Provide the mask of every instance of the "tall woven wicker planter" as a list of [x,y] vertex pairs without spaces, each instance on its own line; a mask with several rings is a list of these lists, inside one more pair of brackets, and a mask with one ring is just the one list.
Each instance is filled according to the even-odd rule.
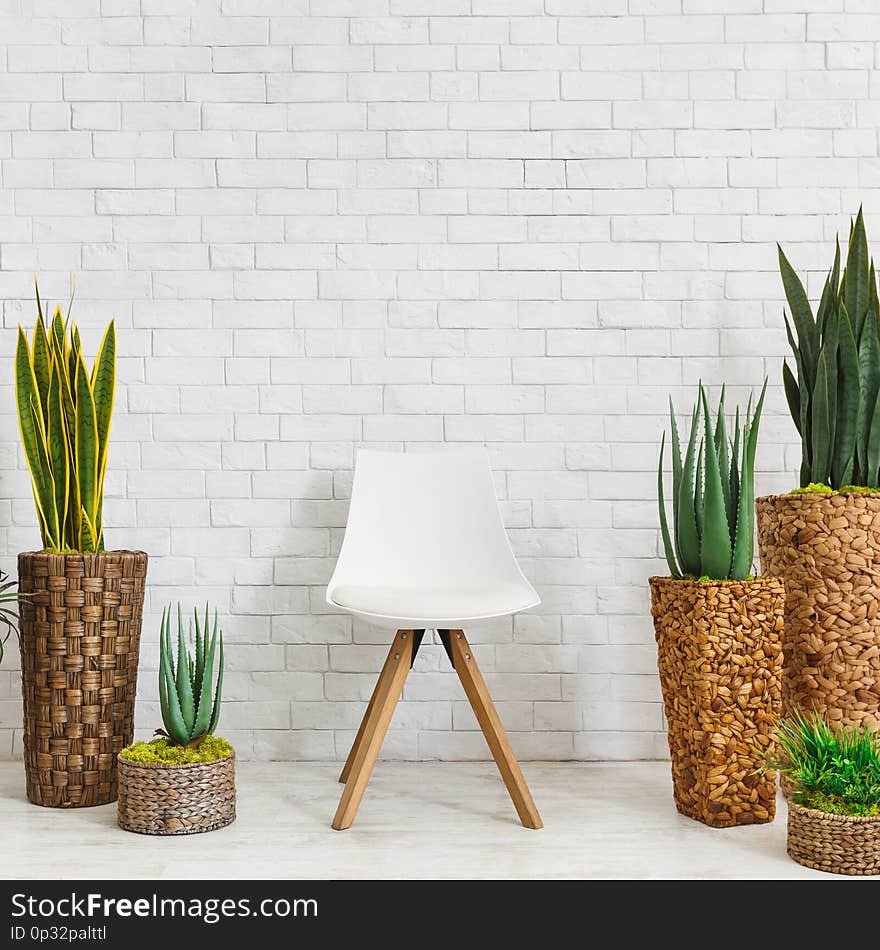
[[229,825],[235,818],[235,762],[234,753],[224,758],[203,762],[175,765],[136,762],[119,757],[119,772],[118,824],[125,830],[150,835],[182,835],[212,831]]
[[783,703],[786,714],[798,708],[826,713],[832,722],[847,726],[864,724],[873,729],[880,728],[880,494],[807,494],[758,497],[757,502],[758,539],[763,572],[783,578],[786,586],[785,659],[783,685]]
[[880,817],[859,817],[830,814],[789,801],[787,849],[790,856],[800,864],[819,870],[846,875],[880,875]]
[[134,707],[147,559],[146,552],[116,551],[97,554],[52,554],[29,551],[18,556],[20,598],[20,634],[27,797],[35,804],[57,807],[91,806],[113,802],[117,796],[117,753],[132,740]]
[[702,583],[665,577],[651,577],[650,582],[659,671],[667,720],[675,805],[681,813],[716,828],[772,821],[775,815],[776,773],[759,771],[768,753],[775,750],[775,727],[780,713],[784,587],[778,579]]

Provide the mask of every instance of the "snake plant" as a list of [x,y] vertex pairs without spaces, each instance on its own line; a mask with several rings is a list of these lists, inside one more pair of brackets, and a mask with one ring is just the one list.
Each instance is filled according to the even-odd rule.
[[87,369],[78,328],[57,306],[47,329],[37,287],[37,318],[31,341],[19,325],[14,368],[19,427],[30,475],[44,549],[53,552],[97,552],[103,550],[102,504],[115,385],[116,338],[114,320],[107,327],[91,372]]
[[[693,409],[685,455],[682,461],[677,422],[671,400],[669,405],[671,429],[673,480],[673,533],[668,527],[663,474],[666,434],[662,437],[658,470],[658,504],[665,555],[672,576],[718,580],[748,578],[752,568],[754,539],[754,465],[759,426],[767,385],[766,379],[753,413],[751,396],[741,423],[740,409],[736,409],[733,439],[727,437],[723,388],[713,423],[705,388],[700,383],[698,399]],[[697,448],[701,419],[704,433]]]
[[17,582],[9,580],[8,574],[0,570],[0,628],[2,632],[0,636],[0,661],[2,661],[4,650],[4,645],[13,631],[17,631],[18,625],[18,617],[16,606],[19,596],[17,589]]
[[783,379],[789,409],[802,441],[800,485],[821,484],[836,489],[849,485],[880,486],[880,341],[878,293],[874,264],[869,255],[862,208],[851,226],[845,266],[842,273],[839,241],[814,318],[804,287],[780,247],[777,255],[791,319],[784,315],[788,339],[793,354],[796,373],[784,362]]
[[[218,618],[215,610],[211,629],[208,604],[202,622],[197,610],[193,610],[195,635],[194,654],[190,653],[187,645],[181,608],[178,602],[177,656],[175,661],[171,638],[172,610],[170,606],[164,609],[161,623],[159,684],[160,706],[165,729],[156,731],[180,746],[196,747],[209,735],[213,733],[219,719],[224,668],[223,636],[218,627]],[[215,659],[217,668],[216,686],[214,687]]]

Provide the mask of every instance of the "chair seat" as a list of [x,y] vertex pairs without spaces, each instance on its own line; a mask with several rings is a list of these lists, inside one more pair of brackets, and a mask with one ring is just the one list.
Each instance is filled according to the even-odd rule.
[[486,620],[515,613],[537,605],[541,601],[529,583],[491,582],[483,585],[444,587],[372,586],[338,585],[331,592],[331,602],[336,606],[353,613],[388,622],[397,627],[456,628],[481,620]]

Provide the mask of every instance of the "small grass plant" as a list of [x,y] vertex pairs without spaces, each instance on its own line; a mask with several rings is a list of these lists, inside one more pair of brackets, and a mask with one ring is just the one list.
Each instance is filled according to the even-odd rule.
[[865,727],[845,727],[831,725],[827,718],[817,713],[807,713],[799,711],[781,721],[778,731],[780,753],[766,766],[778,770],[789,777],[794,787],[793,800],[798,804],[832,814],[866,817],[880,817],[880,734]]

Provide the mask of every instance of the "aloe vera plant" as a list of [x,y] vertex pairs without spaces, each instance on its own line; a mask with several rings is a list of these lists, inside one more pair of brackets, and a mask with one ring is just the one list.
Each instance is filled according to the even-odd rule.
[[[170,606],[164,608],[161,623],[159,684],[160,706],[165,729],[156,731],[178,745],[193,748],[214,732],[220,713],[224,665],[223,636],[218,627],[218,617],[215,609],[212,626],[208,604],[201,620],[197,610],[193,610],[194,640],[194,654],[189,651],[180,604],[178,603],[177,655],[175,660],[171,634],[172,610]],[[216,686],[214,684],[216,663]]]
[[19,426],[30,475],[44,549],[53,552],[98,552],[103,550],[102,505],[115,386],[116,337],[114,320],[107,326],[91,371],[86,367],[79,330],[57,306],[47,329],[38,290],[36,287],[37,318],[31,341],[19,325],[14,369]]
[[862,208],[851,225],[846,261],[842,273],[839,241],[831,269],[827,275],[815,317],[802,283],[780,247],[777,254],[789,312],[784,315],[788,339],[794,358],[795,372],[784,362],[783,379],[788,406],[802,442],[800,485],[823,484],[835,489],[849,485],[880,486],[880,308],[874,263],[869,254]]
[[[698,399],[692,412],[685,454],[682,460],[677,421],[671,399],[669,403],[673,478],[673,529],[670,533],[666,509],[664,479],[665,431],[662,437],[658,470],[658,504],[665,556],[672,576],[676,578],[745,579],[751,574],[754,543],[754,466],[759,426],[767,385],[766,379],[753,412],[751,396],[743,417],[736,408],[733,439],[728,438],[723,388],[713,420],[704,386],[700,383]],[[697,444],[701,421],[703,434]]]

